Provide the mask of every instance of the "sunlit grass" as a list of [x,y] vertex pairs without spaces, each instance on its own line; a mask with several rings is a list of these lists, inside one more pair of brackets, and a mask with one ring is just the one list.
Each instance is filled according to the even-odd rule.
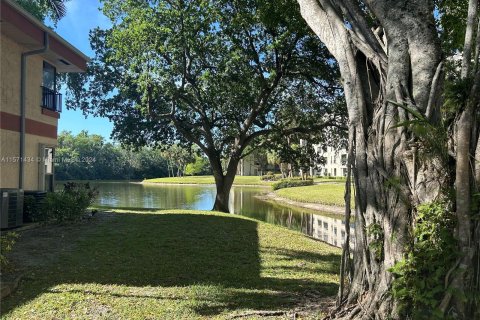
[[[297,187],[281,189],[274,192],[280,197],[296,201],[310,203],[316,203],[328,205],[341,206],[345,206],[344,198],[345,188],[345,183],[324,183],[326,184],[321,184],[310,186]],[[352,207],[354,203],[353,196],[352,199]]]
[[[106,218],[100,213],[95,223],[81,225],[83,237],[77,238],[68,233],[61,236],[56,233],[49,235],[63,242],[73,242],[72,248],[62,252],[51,263],[29,269],[25,280],[14,295],[2,301],[2,319],[223,319],[248,310],[287,310],[303,304],[306,295],[319,299],[336,294],[338,279],[337,274],[340,250],[306,237],[300,233],[276,226],[239,216],[208,212],[188,211],[135,212],[123,210]],[[47,230],[39,230],[44,237]]]
[[345,182],[346,180],[346,178],[344,177],[333,177],[327,178],[329,177],[324,177],[322,178],[314,178],[314,183],[332,182]]
[[[147,179],[143,182],[150,183],[176,184],[214,184],[215,182],[213,176],[185,176],[183,177],[169,177],[163,178]],[[234,185],[271,185],[273,182],[266,181],[262,181],[259,176],[236,176],[234,181]]]

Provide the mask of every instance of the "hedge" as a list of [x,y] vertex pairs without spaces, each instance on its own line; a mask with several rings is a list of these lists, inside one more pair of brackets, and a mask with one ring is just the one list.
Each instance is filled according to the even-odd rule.
[[313,185],[313,179],[309,179],[303,180],[300,178],[286,178],[288,179],[283,179],[279,181],[274,183],[272,186],[273,190],[278,190],[278,189],[294,187],[305,186]]

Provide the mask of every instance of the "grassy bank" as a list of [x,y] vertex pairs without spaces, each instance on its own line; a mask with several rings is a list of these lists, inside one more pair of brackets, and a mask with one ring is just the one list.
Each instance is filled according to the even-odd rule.
[[[184,177],[169,177],[163,178],[147,179],[142,182],[149,183],[172,184],[214,184],[215,182],[213,176],[186,176]],[[262,181],[259,176],[236,176],[234,181],[234,185],[263,185],[268,186],[272,184],[272,182],[266,181]]]
[[[310,186],[298,187],[281,189],[274,192],[278,195],[278,196],[295,201],[309,203],[317,203],[326,205],[341,206],[345,206],[344,199],[345,185],[342,183],[330,183],[328,184],[321,184]],[[353,196],[352,198],[352,205],[354,204]]]
[[334,182],[345,182],[346,180],[346,178],[344,177],[332,177],[330,178],[325,177],[321,178],[314,178],[314,183]]
[[[222,319],[251,310],[289,310],[336,294],[338,279],[337,275],[340,250],[310,239],[297,232],[238,216],[196,211],[130,212],[124,210],[111,214],[98,213],[94,220],[63,232],[46,228],[28,231],[32,234],[23,234],[16,249],[23,254],[22,263],[37,258],[27,269],[28,273],[16,293],[2,302],[2,319],[106,319]],[[45,245],[45,237],[50,238],[50,246]]]
[[[149,179],[145,179],[143,182],[149,183],[172,184],[214,184],[215,182],[213,176],[186,176],[182,177],[170,177]],[[265,185],[267,186],[272,184],[272,181],[262,181],[259,176],[236,176],[235,179],[234,184],[239,185]],[[345,182],[345,178],[339,177],[334,178],[315,178],[313,183],[341,182]]]

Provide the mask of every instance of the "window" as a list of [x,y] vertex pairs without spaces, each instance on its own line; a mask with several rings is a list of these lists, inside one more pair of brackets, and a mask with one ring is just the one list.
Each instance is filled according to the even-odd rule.
[[39,189],[46,191],[54,191],[54,148],[51,146],[46,146],[40,143],[39,148],[39,153],[42,159],[39,163],[39,183],[38,185]]
[[342,165],[346,165],[347,163],[347,156],[346,154],[342,154],[341,157],[341,163]]
[[337,174],[337,170],[338,169],[334,168],[334,175],[336,178]]
[[53,174],[53,148],[44,148],[44,160],[45,170],[45,174]]
[[42,92],[42,97],[41,106],[44,108],[49,109],[53,111],[61,112],[61,106],[62,102],[61,100],[62,96],[55,91],[56,87],[56,71],[55,67],[44,61],[43,64]]
[[56,85],[56,71],[55,67],[44,61],[43,64],[43,79],[42,86],[51,90],[55,91]]

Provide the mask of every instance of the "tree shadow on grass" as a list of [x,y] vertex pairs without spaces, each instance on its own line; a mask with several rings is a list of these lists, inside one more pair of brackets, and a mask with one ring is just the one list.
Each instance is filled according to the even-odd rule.
[[[192,307],[197,315],[212,316],[228,310],[243,309],[283,309],[296,303],[305,291],[317,291],[321,297],[335,294],[337,284],[327,281],[319,286],[318,281],[290,276],[301,269],[303,261],[319,264],[318,272],[336,274],[338,269],[338,254],[323,255],[308,252],[268,247],[260,249],[256,222],[251,220],[206,214],[116,214],[115,218],[88,231],[88,235],[77,241],[73,249],[60,254],[57,260],[36,269],[36,276],[24,282],[19,291],[2,302],[2,313],[6,313],[44,293],[58,293],[79,291],[93,295],[155,299],[173,299],[157,294],[126,294],[75,289],[51,289],[56,285],[69,284],[73,287],[78,284],[121,285],[132,287],[161,287],[214,286],[221,288],[216,294],[203,296],[201,291],[197,296],[198,302]],[[271,270],[286,273],[284,277],[262,276],[261,253],[275,256],[276,261],[287,260],[295,263],[264,267]],[[75,241],[66,237],[57,241]]]

